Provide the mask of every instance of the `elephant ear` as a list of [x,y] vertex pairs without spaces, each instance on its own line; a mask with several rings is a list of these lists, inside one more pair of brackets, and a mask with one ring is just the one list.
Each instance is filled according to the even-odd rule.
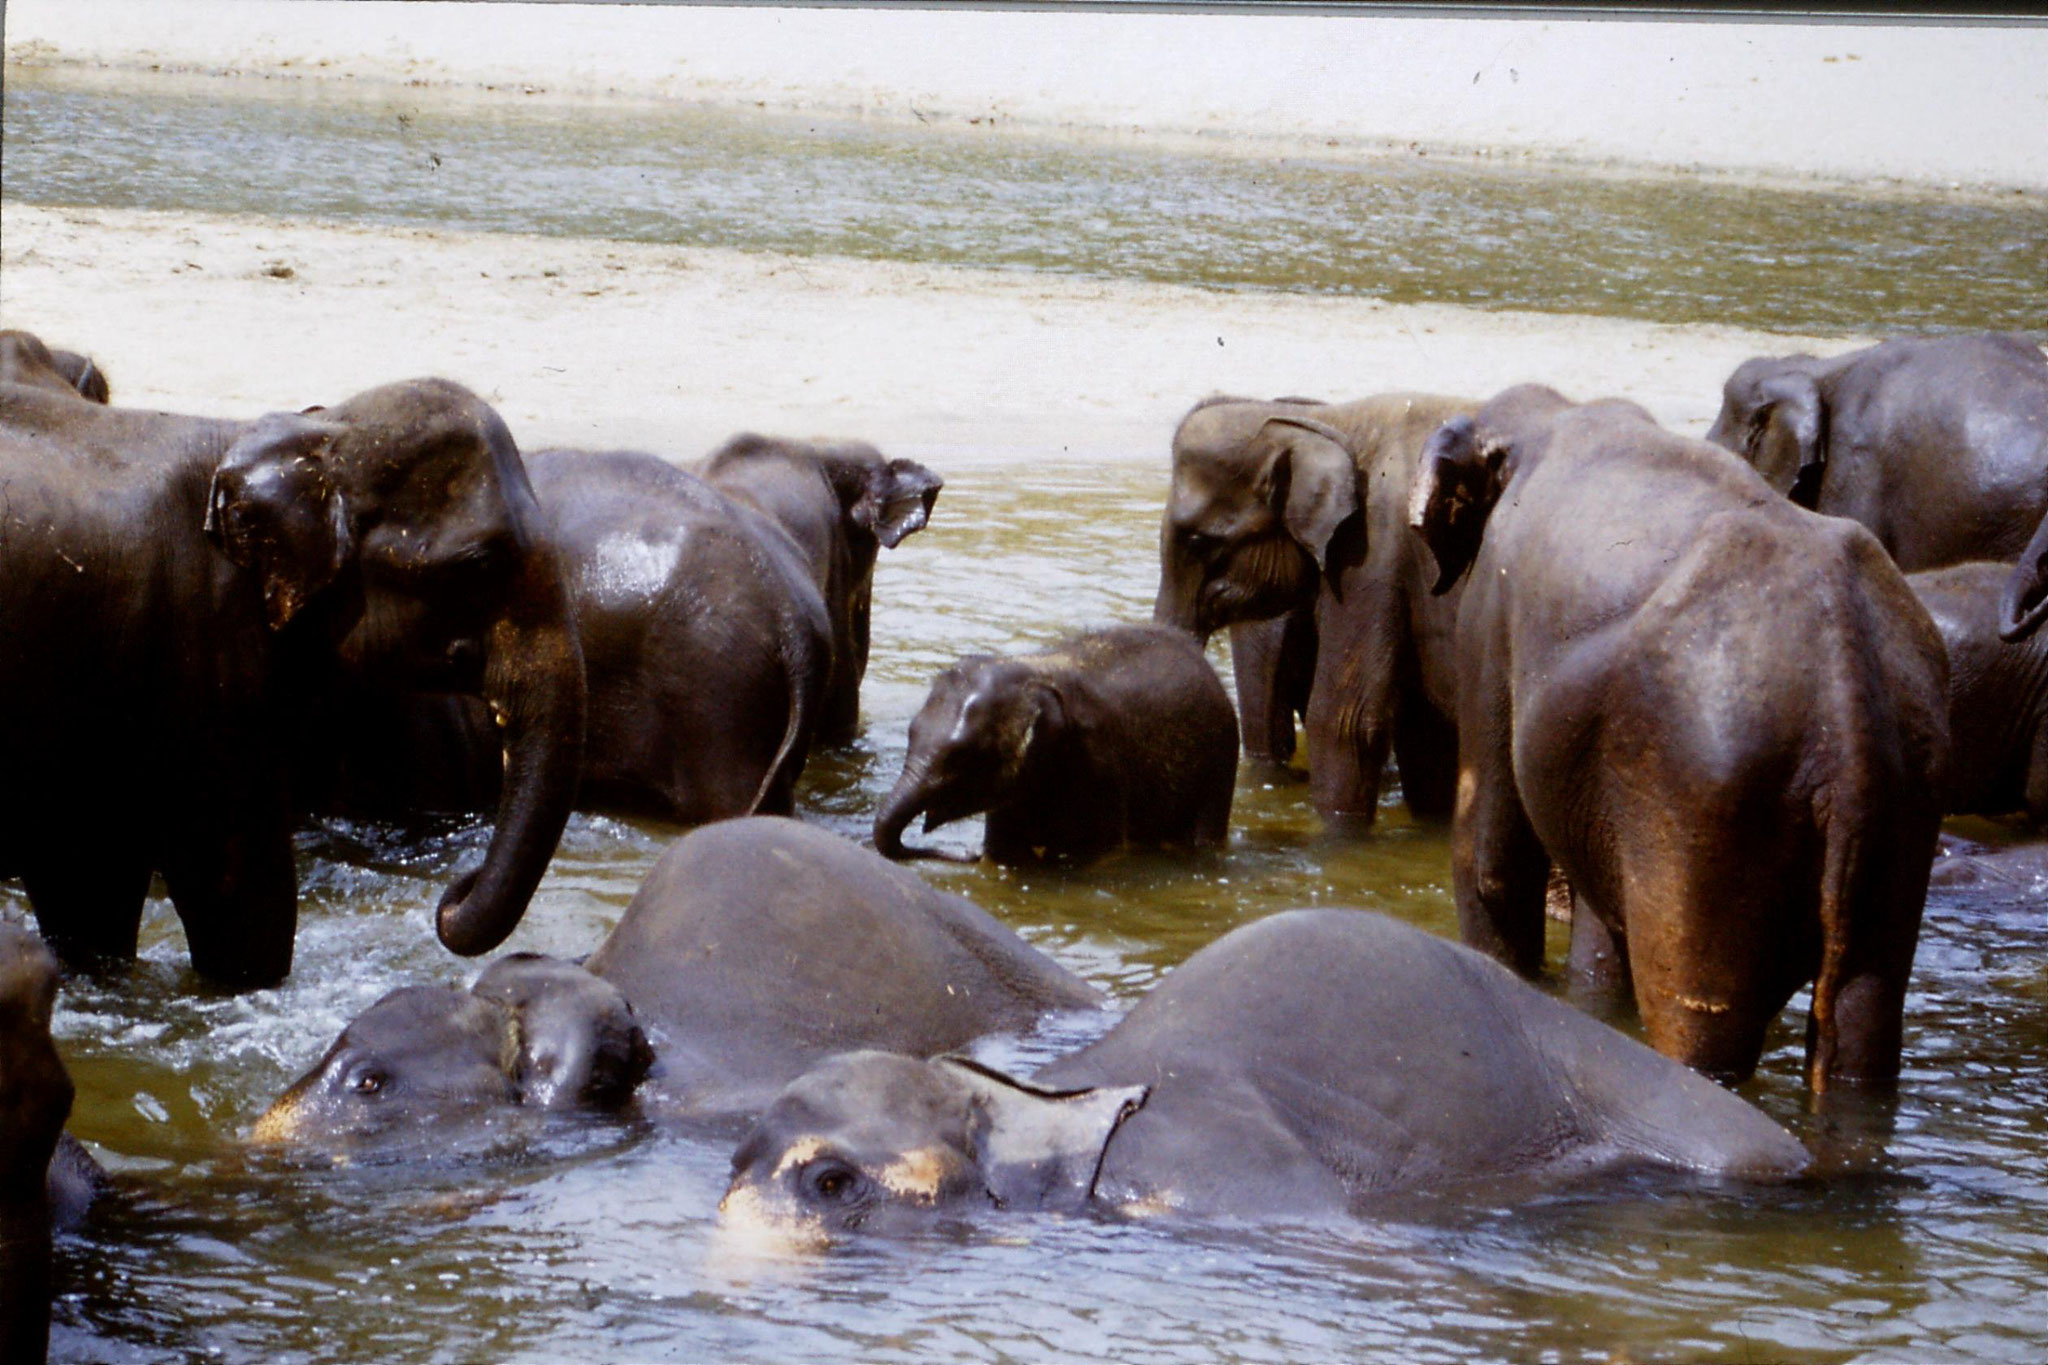
[[849,512],[853,523],[874,534],[883,547],[894,549],[901,541],[927,525],[935,500],[944,483],[940,476],[916,461],[900,458],[869,466],[865,486]]
[[959,1056],[945,1056],[934,1062],[968,1089],[975,1118],[975,1157],[988,1193],[997,1206],[1026,1210],[1075,1210],[1085,1206],[1093,1194],[1108,1145],[1123,1122],[1145,1104],[1150,1089],[1141,1085],[1062,1091],[1039,1089]]
[[306,414],[270,414],[254,422],[224,455],[213,473],[203,527],[210,540],[234,563],[255,573],[261,587],[268,624],[275,630],[287,624],[315,594],[334,580],[354,551],[348,504],[327,466],[327,456],[341,429],[337,424]]
[[1444,423],[1426,442],[1410,498],[1409,525],[1427,544],[1439,571],[1431,592],[1443,595],[1461,577],[1478,553],[1486,521],[1499,494],[1501,466],[1508,448],[1504,443],[1483,439],[1473,418],[1462,414]]
[[544,1108],[617,1108],[627,1102],[650,1069],[655,1055],[624,996],[616,987],[574,963],[522,952],[502,958],[480,975],[471,992],[505,1011],[509,1026],[504,1066],[522,1104]]
[[[1793,502],[1810,510],[1817,508],[1827,457],[1827,412],[1814,376],[1802,371],[1791,371],[1768,376],[1758,386],[1757,433],[1752,458],[1769,477],[1782,477],[1787,465],[1792,470],[1787,494]],[[1774,457],[1774,452],[1790,449],[1795,458]]]
[[1277,510],[1290,536],[1312,555],[1319,569],[1326,569],[1329,547],[1339,527],[1359,510],[1356,465],[1341,433],[1323,423],[1305,417],[1273,416],[1260,429],[1290,429],[1262,472],[1262,482],[1276,501],[1284,500]]

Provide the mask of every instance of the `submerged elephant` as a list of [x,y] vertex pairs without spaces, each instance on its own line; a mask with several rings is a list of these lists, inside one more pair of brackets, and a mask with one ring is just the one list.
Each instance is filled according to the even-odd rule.
[[90,358],[80,353],[48,347],[36,336],[23,330],[0,330],[0,383],[24,384],[63,393],[74,393],[90,401],[106,405],[110,400],[110,389],[104,374]]
[[1344,1213],[1378,1196],[1491,1178],[1555,1178],[1639,1163],[1705,1174],[1774,1180],[1803,1172],[1809,1159],[1796,1139],[1738,1097],[1520,981],[1483,956],[1375,913],[1318,908],[1280,913],[1232,931],[1179,966],[1100,1041],[1019,1081],[958,1058],[923,1060],[871,1051],[833,1057],[782,1091],[739,1145],[722,1211],[727,1221],[816,1234],[895,1225],[949,1210],[1101,1210],[1290,1217]]
[[860,688],[868,662],[873,578],[879,548],[893,548],[926,525],[944,480],[915,460],[887,458],[866,442],[801,442],[746,433],[733,438],[704,461],[697,471],[715,488],[752,505],[786,530],[802,549],[832,622],[832,661],[816,732],[820,743],[839,744],[852,740],[858,725]]
[[496,829],[481,867],[460,877],[443,896],[436,922],[440,941],[460,954],[487,952],[515,928],[552,854],[572,803],[584,732],[583,663],[558,567],[540,535],[538,512],[517,448],[499,415],[464,388],[423,379],[371,390],[335,406],[235,423],[100,406],[36,388],[0,385],[0,499],[11,511],[0,544],[0,680],[11,714],[0,734],[0,872],[21,876],[48,943],[69,959],[132,958],[151,872],[161,872],[199,974],[239,988],[274,983],[290,970],[297,887],[286,773],[289,708],[343,681],[472,694],[486,699],[500,729],[506,774]]
[[1949,661],[1949,728],[1951,742],[1943,809],[1948,814],[2004,815],[2022,811],[2036,826],[2048,822],[2048,639],[2037,636],[2012,644],[2000,639],[2000,595],[2013,569],[2000,563],[1970,563],[1909,575],[1907,580],[1943,638]]
[[519,955],[494,963],[472,989],[409,988],[390,994],[351,1024],[326,1055],[257,1122],[258,1139],[332,1142],[379,1135],[455,1113],[518,1103],[557,1107],[617,1107],[646,1074],[648,1044],[659,1061],[649,1086],[663,1106],[701,1117],[751,1113],[809,1066],[838,1051],[876,1047],[919,1057],[957,1049],[988,1033],[1026,1028],[1048,1011],[1099,1007],[1101,996],[983,911],[829,832],[781,818],[763,817],[710,824],[677,841],[660,859],[605,942],[583,965]]
[[997,862],[1015,863],[1048,856],[1090,857],[1122,845],[1215,845],[1225,841],[1234,789],[1238,742],[1235,717],[1227,694],[1197,642],[1184,633],[1151,626],[1123,626],[1084,632],[1042,653],[1012,656],[970,655],[940,674],[911,726],[904,770],[874,819],[874,846],[890,858],[918,855],[901,842],[905,827],[922,813],[926,830],[986,811],[985,852]]
[[1942,642],[1897,568],[1861,525],[1811,513],[1771,493],[1755,471],[1717,446],[1672,435],[1630,402],[1572,403],[1548,388],[1525,384],[1432,436],[1412,511],[1448,585],[1470,571],[1455,634],[1460,768],[1453,840],[1454,888],[1464,940],[1532,976],[1542,966],[1545,881],[1554,862],[1575,891],[1573,960],[1617,964],[1656,1049],[1716,1075],[1740,1079],[1756,1067],[1767,1027],[1801,983],[1813,981],[1806,1074],[1816,1092],[1840,1081],[1891,1083],[1899,1068],[1902,1008],[1939,821],[1947,747],[1947,670]]
[[1777,489],[1808,509],[1854,519],[1869,528],[1902,569],[1909,572],[1974,560],[2013,560],[2048,512],[2048,357],[2030,340],[2015,333],[1934,337],[1901,337],[1826,360],[1802,355],[1746,360],[1725,383],[1723,404],[1707,438],[1745,458]]
[[52,1166],[73,1100],[73,1086],[51,1040],[50,1026],[58,980],[57,962],[32,933],[0,923],[0,1360],[25,1362],[45,1359],[51,1286]]
[[1332,820],[1369,826],[1376,817],[1382,773],[1390,750],[1399,764],[1404,797],[1417,814],[1449,815],[1456,758],[1455,677],[1449,644],[1458,598],[1432,595],[1435,574],[1426,552],[1405,529],[1409,490],[1424,443],[1443,421],[1475,408],[1469,400],[1414,394],[1390,394],[1344,404],[1214,398],[1197,405],[1182,421],[1173,442],[1173,482],[1161,532],[1161,580],[1154,617],[1203,638],[1226,625],[1312,609],[1315,661],[1307,696],[1306,730],[1311,799]]

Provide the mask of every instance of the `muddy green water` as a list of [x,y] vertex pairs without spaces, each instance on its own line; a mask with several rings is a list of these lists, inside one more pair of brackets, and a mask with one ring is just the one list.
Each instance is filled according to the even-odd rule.
[[[295,974],[281,989],[223,998],[195,985],[168,906],[152,903],[142,961],[120,978],[67,982],[57,1029],[80,1092],[73,1125],[117,1172],[114,1196],[62,1245],[57,1360],[434,1361],[486,1359],[1234,1360],[2040,1359],[2048,1342],[2048,885],[1933,898],[1908,1003],[1906,1076],[1875,1126],[1888,1134],[1854,1174],[1772,1192],[1654,1180],[1567,1187],[1521,1202],[1446,1194],[1342,1225],[1254,1227],[1007,1216],[787,1262],[740,1257],[715,1231],[731,1136],[608,1120],[505,1125],[384,1164],[320,1169],[244,1152],[238,1135],[353,1015],[393,986],[473,975],[433,944],[430,914],[448,875],[486,842],[479,826],[418,829],[323,825],[303,837],[304,907]],[[1881,238],[1903,212],[1960,283],[1917,296],[1942,326],[2009,325],[2010,209],[1611,184],[1598,189],[1630,231],[1599,239],[1560,221],[1548,239],[1526,235],[1595,183],[1398,167],[1364,173],[948,139],[932,146],[853,128],[829,133],[644,110],[641,129],[524,107],[420,109],[406,131],[371,101],[142,99],[41,88],[15,77],[7,88],[5,192],[36,200],[230,208],[632,236],[665,229],[685,240],[933,258],[1282,288],[1328,288],[1686,318],[1722,315],[1713,237],[1678,203],[1633,217],[1628,207],[1696,193],[1772,231],[1776,313],[1754,320],[1880,330],[1894,323],[1890,292],[1842,264],[1840,290],[1817,288],[1796,265],[1859,223]],[[882,559],[861,741],[813,760],[800,797],[804,816],[858,835],[902,760],[905,728],[933,672],[965,651],[1036,646],[1072,626],[1148,615],[1164,470],[1160,465],[993,464],[969,451],[914,451],[949,479],[930,529]],[[1450,933],[1446,837],[1390,806],[1370,839],[1325,840],[1296,776],[1245,773],[1228,850],[1193,860],[1130,856],[1079,872],[927,867],[1124,1002],[1229,926],[1296,903],[1368,905]],[[512,948],[579,954],[596,945],[674,830],[579,815]],[[1320,213],[1266,202],[1254,189],[1266,175],[1326,181],[1329,195],[1391,196],[1420,228],[1371,227],[1401,250],[1353,252]],[[1830,1141],[1836,1124],[1808,1113],[1798,1079],[1800,1018],[1788,1014],[1747,1096],[1811,1140]],[[1108,1018],[1083,1015],[985,1046],[991,1060],[1026,1067],[1100,1032]],[[521,194],[525,175],[597,176],[606,194]],[[1530,188],[1483,232],[1465,217],[1510,183]],[[1981,216],[1994,227],[1972,248],[1939,228]],[[361,170],[367,138],[388,150],[389,179]],[[1455,269],[1432,241],[1484,246]],[[979,839],[972,822],[933,837],[958,849]],[[18,887],[0,883],[0,914],[26,912]],[[928,186],[978,192],[981,215]]]

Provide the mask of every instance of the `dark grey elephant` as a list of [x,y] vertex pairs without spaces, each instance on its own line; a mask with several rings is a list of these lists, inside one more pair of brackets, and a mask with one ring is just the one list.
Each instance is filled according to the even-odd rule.
[[1226,691],[1195,641],[1184,633],[1152,626],[1120,626],[1077,634],[1042,653],[1012,656],[971,655],[940,674],[911,726],[904,770],[874,818],[875,847],[890,858],[920,854],[902,843],[903,830],[921,813],[926,830],[986,811],[985,853],[997,862],[1016,863],[1051,856],[1091,857],[1122,845],[1215,845],[1225,841],[1234,788],[1238,745],[1235,717]]
[[1826,360],[1802,355],[1746,360],[1726,381],[1721,410],[1707,438],[1746,458],[1772,486],[1807,508],[1856,520],[1870,529],[1903,570],[1910,572],[1971,560],[2014,560],[2048,511],[2048,357],[2029,339],[2012,333],[1961,336],[1901,337]]
[[1317,660],[1317,637],[1313,609],[1299,608],[1269,620],[1237,622],[1229,627],[1230,648],[1238,708],[1241,743],[1247,760],[1285,767],[1297,749],[1297,721],[1306,718]]
[[2012,573],[2011,565],[1996,563],[1969,563],[1909,575],[1907,580],[1939,631],[1948,654],[1950,758],[1942,810],[1947,813],[1995,816],[2022,813],[2035,825],[2048,823],[2048,640],[2038,635],[2013,644],[2000,638],[2000,595]]
[[80,353],[49,347],[33,334],[23,330],[0,330],[0,383],[29,385],[74,394],[103,405],[110,401],[110,390],[105,375],[90,358]]
[[1412,511],[1448,585],[1469,572],[1455,637],[1460,753],[1452,878],[1464,940],[1532,976],[1542,967],[1545,882],[1554,863],[1575,890],[1574,962],[1618,965],[1657,1050],[1714,1074],[1740,1079],[1755,1068],[1767,1028],[1800,984],[1813,981],[1807,1078],[1816,1092],[1838,1082],[1891,1083],[1899,1068],[1903,1003],[1935,841],[1948,746],[1946,657],[1939,637],[1897,568],[1859,524],[1812,514],[1771,493],[1755,471],[1717,446],[1676,436],[1626,401],[1573,404],[1551,389],[1525,384],[1431,437]]
[[1375,913],[1319,909],[1284,912],[1232,931],[1179,966],[1102,1040],[1019,1081],[957,1058],[923,1060],[874,1051],[832,1057],[781,1092],[740,1144],[721,1212],[728,1221],[812,1235],[897,1226],[948,1212],[1000,1209],[1298,1217],[1354,1211],[1378,1196],[1498,1178],[1552,1179],[1637,1163],[1708,1175],[1778,1180],[1804,1171],[1808,1155],[1796,1139],[1738,1097],[1528,985],[1478,954]]
[[514,1104],[583,1108],[620,1106],[647,1072],[649,1045],[658,1062],[646,1088],[657,1108],[699,1116],[750,1114],[809,1066],[838,1051],[875,1047],[920,1057],[962,1048],[985,1034],[1026,1028],[1050,1010],[1099,1008],[1100,995],[965,899],[931,889],[913,874],[829,832],[779,817],[720,821],[684,836],[663,855],[604,944],[581,966],[544,958],[512,956],[493,965],[470,991],[408,987],[372,1005],[257,1124],[258,1139],[333,1144],[407,1131],[416,1134],[436,1119]]
[[[1382,774],[1390,751],[1399,763],[1404,797],[1418,815],[1449,815],[1456,762],[1455,681],[1449,642],[1458,598],[1432,595],[1436,574],[1425,549],[1406,531],[1409,491],[1423,446],[1442,421],[1475,408],[1469,400],[1414,394],[1390,394],[1343,404],[1215,398],[1198,405],[1183,420],[1173,440],[1173,482],[1161,532],[1161,581],[1153,617],[1202,638],[1227,625],[1313,610],[1314,675],[1307,691],[1306,737],[1312,802],[1332,822],[1368,828],[1376,817]],[[1268,704],[1275,733],[1280,703]]]
[[804,442],[749,434],[737,435],[704,460],[698,471],[707,482],[734,498],[749,503],[788,532],[803,551],[832,623],[832,662],[816,730],[819,743],[840,744],[852,739],[858,727],[860,688],[868,662],[874,569],[880,547],[892,549],[926,525],[943,482],[932,470],[910,459],[889,459],[864,442]]
[[[788,813],[819,722],[833,661],[832,623],[804,549],[769,515],[651,454],[547,450],[528,458],[548,542],[564,568],[587,674],[591,705],[578,804],[692,823],[754,813]],[[496,798],[498,734],[486,709],[457,699],[363,690],[305,726],[300,781],[309,806],[386,817],[420,809],[475,809]]]
[[52,1167],[73,1098],[73,1086],[50,1037],[50,1025],[58,982],[57,963],[35,936],[12,925],[0,924],[0,1360],[38,1363],[45,1357],[51,1289]]
[[37,387],[0,384],[0,648],[0,691],[10,709],[0,733],[0,872],[22,877],[46,940],[66,959],[132,958],[150,874],[161,871],[198,973],[238,988],[274,983],[289,971],[297,916],[286,752],[294,709],[329,688],[367,684],[480,696],[496,719],[506,776],[485,861],[447,889],[436,920],[441,942],[466,955],[490,950],[513,931],[552,855],[572,803],[584,737],[584,667],[559,567],[545,543],[523,461],[501,418],[473,394],[445,380],[422,380],[374,389],[337,405],[236,423],[101,406]]

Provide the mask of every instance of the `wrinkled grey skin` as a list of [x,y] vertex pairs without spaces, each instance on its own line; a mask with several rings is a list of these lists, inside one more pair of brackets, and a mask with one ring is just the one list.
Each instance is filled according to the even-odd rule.
[[436,1120],[516,1104],[569,1108],[618,1107],[646,1074],[649,1046],[661,1059],[647,1090],[656,1109],[706,1117],[751,1113],[804,1069],[836,1051],[872,1047],[923,1057],[959,1048],[988,1033],[1026,1028],[1049,1010],[1099,1007],[1100,995],[983,912],[829,832],[781,818],[757,817],[709,824],[673,844],[649,875],[613,932],[583,966],[525,955],[498,961],[469,992],[425,986],[395,991],[355,1021],[313,1069],[281,1097],[255,1127],[256,1139],[339,1147],[430,1129]]
[[2048,638],[2037,635],[2013,644],[2000,639],[1999,596],[2013,570],[2001,563],[1970,563],[1908,575],[1907,581],[1941,634],[1949,659],[1949,725],[1951,745],[1943,812],[1993,816],[2023,813],[2035,826],[2048,822]]
[[89,357],[75,352],[48,347],[35,335],[23,330],[0,330],[0,383],[18,383],[76,395],[96,403],[107,404],[110,400],[110,388],[104,374]]
[[1669,433],[1632,402],[1573,403],[1548,388],[1524,384],[1438,430],[1425,455],[1410,513],[1449,585],[1470,569],[1455,636],[1460,774],[1453,837],[1453,884],[1464,941],[1532,976],[1542,967],[1545,884],[1554,863],[1575,891],[1574,966],[1616,966],[1613,993],[1633,998],[1656,1049],[1715,1075],[1739,1080],[1754,1070],[1768,1026],[1801,983],[1814,981],[1807,1081],[1818,1092],[1837,1082],[1891,1084],[1898,1071],[1904,998],[1938,826],[1947,752],[1947,663],[1940,639],[1894,563],[1861,525],[1799,509],[1722,448]]
[[734,437],[700,464],[697,472],[715,488],[756,508],[787,531],[803,552],[832,623],[832,660],[817,726],[817,742],[836,745],[851,741],[858,729],[860,688],[868,661],[874,568],[880,548],[892,549],[926,525],[944,481],[927,467],[906,458],[889,459],[865,442],[805,442],[746,433]]
[[49,1034],[58,980],[56,960],[32,933],[0,923],[0,1360],[28,1362],[44,1360],[51,1292],[51,1245],[53,1160],[73,1101],[73,1087]]
[[2048,359],[2032,341],[2015,333],[1899,338],[1836,357],[1787,356],[1746,360],[1725,383],[1722,407],[1707,438],[1750,461],[1772,486],[1807,508],[1854,519],[1869,528],[1903,570],[1911,572],[1972,560],[2015,560],[2048,511]]
[[1298,608],[1278,618],[1235,623],[1228,628],[1238,707],[1240,735],[1244,756],[1252,762],[1285,767],[1297,749],[1297,720],[1306,717],[1317,659],[1314,611]]
[[[1405,527],[1409,490],[1424,443],[1444,420],[1477,407],[1468,399],[1394,392],[1342,404],[1218,397],[1202,401],[1182,420],[1173,440],[1173,480],[1160,532],[1161,577],[1153,618],[1206,639],[1215,629],[1297,612],[1313,612],[1313,675],[1305,691],[1310,800],[1329,824],[1365,830],[1375,821],[1386,758],[1397,758],[1405,801],[1417,815],[1449,815],[1457,754],[1450,638],[1458,597],[1434,595],[1435,565]],[[1268,692],[1268,728],[1277,734],[1283,701]],[[1296,641],[1296,667],[1307,651]]]
[[727,1219],[827,1234],[900,1224],[941,1211],[996,1208],[1291,1217],[1344,1213],[1382,1195],[1500,1177],[1559,1178],[1632,1163],[1761,1180],[1796,1176],[1809,1162],[1801,1143],[1735,1095],[1524,983],[1481,955],[1375,913],[1317,908],[1284,912],[1232,931],[1178,967],[1102,1040],[1020,1082],[953,1058],[925,1061],[873,1052],[837,1056],[793,1083],[765,1111],[739,1147],[723,1209]]
[[1180,632],[1153,626],[1120,626],[1078,634],[1041,653],[1013,656],[971,655],[940,674],[912,723],[904,770],[874,819],[875,847],[890,858],[920,855],[902,843],[903,830],[921,813],[926,831],[972,814],[987,811],[985,853],[997,862],[1020,863],[1051,856],[1092,857],[1122,845],[1212,845],[1224,842],[1234,790],[1238,741],[1230,699],[1197,642]]

